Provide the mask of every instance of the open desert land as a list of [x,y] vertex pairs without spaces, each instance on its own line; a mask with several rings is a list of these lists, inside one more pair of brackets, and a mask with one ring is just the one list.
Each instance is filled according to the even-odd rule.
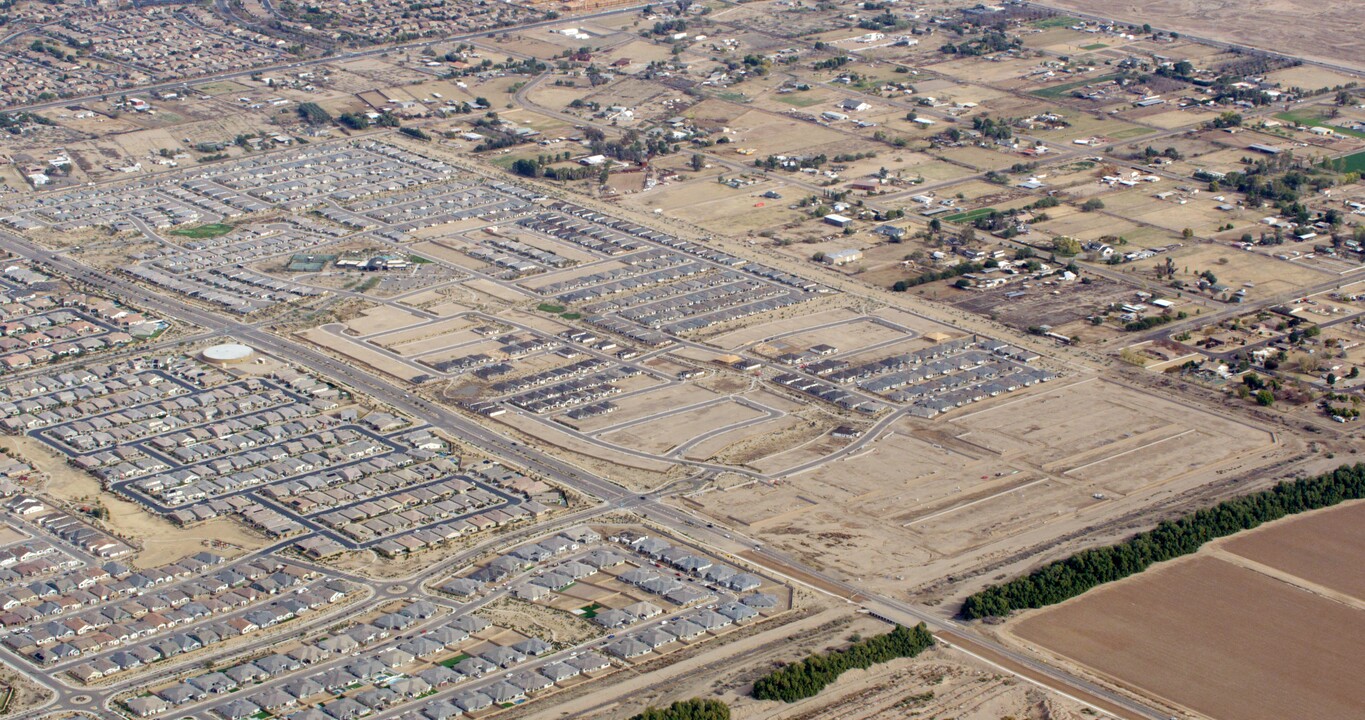
[[1079,664],[1109,682],[1216,720],[1255,720],[1301,716],[1352,717],[1365,703],[1365,689],[1350,678],[1360,648],[1365,642],[1365,586],[1347,559],[1357,557],[1365,503],[1356,502],[1279,521],[1208,545],[1194,556],[1173,561],[1048,609],[1029,612],[1007,624],[1007,634]]
[[494,301],[506,304],[524,302],[531,299],[530,296],[508,286],[481,278],[464,282],[463,287],[476,291],[479,295],[488,297]]
[[807,720],[818,717],[839,720],[879,720],[912,716],[934,717],[946,712],[964,720],[997,720],[1002,717],[1032,720],[1080,720],[1081,705],[1040,691],[956,649],[940,645],[913,659],[901,659],[867,670],[849,671],[817,697],[792,704],[756,701],[747,695],[748,684],[767,669],[812,653],[846,645],[850,639],[885,632],[889,626],[866,615],[859,615],[835,602],[803,591],[795,613],[709,642],[704,652],[679,651],[671,665],[654,664],[558,694],[555,708],[532,706],[510,711],[509,717],[530,720],[548,720],[569,715],[617,720],[630,717],[648,705],[661,706],[687,697],[716,696],[731,705],[734,717],[758,720]]
[[[1309,7],[1287,0],[1264,2],[1237,0],[1210,5],[1182,0],[1163,0],[1139,6],[1114,0],[1083,2],[1076,0],[1052,0],[1049,4],[1061,10],[1070,10],[1137,24],[1157,22],[1162,29],[1178,31],[1184,35],[1240,44],[1268,51],[1286,53],[1365,71],[1365,44],[1361,40],[1363,25],[1356,5],[1348,0],[1332,0]],[[1305,27],[1314,28],[1312,34],[1300,32]]]
[[414,243],[410,246],[412,250],[441,262],[472,270],[481,270],[487,267],[486,263],[467,254],[462,250],[474,247],[475,244],[461,239],[459,235],[448,235],[437,238]]

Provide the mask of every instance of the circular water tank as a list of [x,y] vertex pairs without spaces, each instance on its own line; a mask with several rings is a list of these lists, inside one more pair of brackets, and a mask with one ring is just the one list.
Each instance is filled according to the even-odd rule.
[[228,343],[209,347],[202,351],[201,355],[205,361],[219,365],[224,365],[240,363],[249,360],[256,352],[250,347],[242,344]]

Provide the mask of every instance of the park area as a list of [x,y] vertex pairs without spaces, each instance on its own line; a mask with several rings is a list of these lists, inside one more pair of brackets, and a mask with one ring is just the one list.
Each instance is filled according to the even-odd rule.
[[1115,683],[1218,720],[1255,720],[1358,717],[1365,704],[1365,688],[1355,678],[1365,637],[1365,574],[1356,559],[1365,540],[1365,503],[1355,502],[1281,521],[1207,545],[1195,555],[1165,564],[1046,610],[1030,613],[1009,627],[1012,635],[1080,664]]
[[225,235],[233,230],[233,226],[229,224],[221,223],[208,224],[185,228],[181,228],[170,231],[171,236],[172,235],[194,239],[208,239],[218,237]]

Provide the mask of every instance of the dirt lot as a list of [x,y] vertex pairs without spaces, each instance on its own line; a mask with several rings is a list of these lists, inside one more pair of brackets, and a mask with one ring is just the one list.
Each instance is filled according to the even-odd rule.
[[[956,306],[974,313],[985,315],[1018,329],[1036,325],[1047,325],[1055,328],[1091,315],[1117,302],[1133,302],[1135,289],[1101,277],[1092,277],[1088,285],[1076,282],[1047,285],[1038,282],[1030,283],[1033,287],[1025,289],[1019,284],[1011,284],[993,290],[965,292],[942,295],[944,299]],[[1006,298],[1005,295],[1024,291],[1024,296]]]
[[[1365,606],[1335,602],[1294,583],[1292,577],[1268,575],[1220,558],[1215,544],[1196,555],[1092,592],[1067,603],[1029,615],[1010,625],[1013,635],[1077,661],[1121,685],[1160,697],[1218,720],[1268,720],[1291,717],[1354,717],[1365,704],[1365,687],[1354,679],[1360,648],[1365,645]],[[1301,535],[1300,540],[1328,531],[1341,520],[1328,512],[1252,532],[1248,537],[1265,534]],[[1290,560],[1290,565],[1314,567],[1321,558],[1309,556]],[[1335,566],[1359,553],[1358,544],[1345,555],[1325,558]],[[1331,518],[1326,529],[1312,527],[1323,517]]]
[[[1199,486],[1225,473],[1256,468],[1289,451],[1274,442],[1270,433],[1213,414],[1100,381],[1051,384],[968,408],[944,421],[899,420],[874,441],[838,461],[781,479],[776,485],[749,485],[695,497],[700,510],[726,522],[738,523],[808,563],[847,576],[887,592],[904,592],[936,578],[955,575],[1019,549],[1104,521],[1108,517],[1150,503],[1153,493]],[[786,450],[761,459],[743,458],[764,471],[777,473],[833,451],[849,442],[824,435],[781,438]],[[1133,473],[1134,462],[1142,462],[1143,472]],[[803,425],[785,431],[799,434]]]
[[728,401],[653,420],[609,433],[602,438],[608,442],[654,453],[666,453],[696,437],[713,430],[743,423],[763,417],[762,413],[755,409],[732,401]]
[[411,325],[420,321],[420,317],[388,305],[379,305],[365,311],[359,316],[347,322],[347,328],[358,335],[368,335],[372,333],[381,332]]
[[378,351],[365,346],[359,342],[343,337],[323,328],[314,328],[297,334],[298,336],[323,348],[346,357],[355,362],[366,365],[404,381],[408,381],[423,373]]
[[496,625],[514,630],[522,635],[539,638],[550,643],[569,645],[581,644],[604,633],[601,627],[573,614],[537,604],[511,598],[503,598],[481,609],[478,614]]

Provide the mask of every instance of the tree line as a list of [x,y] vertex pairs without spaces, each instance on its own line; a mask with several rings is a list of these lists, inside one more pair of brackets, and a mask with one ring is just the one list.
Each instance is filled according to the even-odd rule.
[[849,669],[863,669],[901,657],[913,657],[934,644],[934,637],[921,622],[911,629],[900,625],[888,633],[857,641],[849,647],[811,655],[798,662],[784,666],[756,681],[751,694],[761,700],[779,700],[789,703],[814,696]]
[[961,263],[954,266],[940,270],[931,270],[914,277],[898,281],[892,285],[892,290],[896,292],[904,292],[913,287],[941,280],[949,279],[966,274],[980,272],[984,269],[984,265],[973,263]]
[[688,700],[678,701],[665,708],[648,707],[645,711],[631,717],[630,720],[729,720],[731,716],[729,707],[721,701],[710,699],[693,698]]
[[1195,552],[1206,542],[1294,514],[1335,505],[1344,501],[1365,497],[1365,464],[1343,465],[1330,473],[1280,483],[1269,489],[1224,501],[1212,507],[1196,511],[1173,521],[1164,521],[1155,528],[1138,534],[1118,544],[1081,551],[1065,559],[1047,564],[1027,575],[1000,585],[993,585],[968,597],[961,606],[961,615],[968,619],[1007,615],[1013,610],[1049,606],[1079,595],[1096,586],[1140,572],[1153,564]]

